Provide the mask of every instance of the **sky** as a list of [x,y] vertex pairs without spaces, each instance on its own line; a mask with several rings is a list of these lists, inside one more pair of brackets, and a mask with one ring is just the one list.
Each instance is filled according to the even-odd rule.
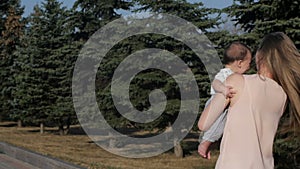
[[[37,4],[39,5],[45,0],[21,0],[21,5],[25,7],[24,15],[27,16],[33,11],[33,7]],[[72,7],[72,6],[75,1],[76,0],[60,0],[58,1],[63,2],[63,6]]]
[[[189,0],[187,1],[194,2],[201,2],[205,5],[204,6],[212,8],[223,8],[228,6],[232,4],[233,2],[233,0]],[[25,6],[25,11],[24,15],[27,16],[33,11],[33,7],[37,4],[42,4],[40,3],[44,1],[42,0],[21,0],[22,6]],[[76,0],[58,0],[62,2],[63,2],[63,6],[71,7],[75,1]]]

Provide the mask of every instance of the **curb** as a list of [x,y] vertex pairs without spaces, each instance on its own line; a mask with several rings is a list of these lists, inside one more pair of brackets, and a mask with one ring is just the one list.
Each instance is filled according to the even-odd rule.
[[40,154],[36,153],[32,151],[17,147],[4,142],[0,142],[0,152],[5,154],[9,156],[18,160],[22,161],[39,168],[44,169],[85,169],[85,168],[57,159]]

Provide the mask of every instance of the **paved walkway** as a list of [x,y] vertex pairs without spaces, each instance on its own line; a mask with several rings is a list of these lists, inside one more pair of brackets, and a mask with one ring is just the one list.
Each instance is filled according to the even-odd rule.
[[26,149],[17,147],[4,142],[0,142],[0,169],[39,169],[43,168],[50,169],[83,169],[85,168],[68,163],[52,157],[50,157],[27,150]]
[[0,154],[0,169],[38,169],[38,168],[33,166],[29,164],[18,160],[8,156],[4,154]]

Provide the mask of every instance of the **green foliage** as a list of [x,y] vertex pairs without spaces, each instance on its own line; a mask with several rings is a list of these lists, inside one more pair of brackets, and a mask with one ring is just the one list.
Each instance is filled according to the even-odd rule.
[[300,166],[299,160],[300,156],[300,140],[299,133],[296,129],[296,134],[295,132],[290,130],[289,128],[288,122],[289,117],[288,108],[281,118],[278,131],[275,139],[274,148],[274,154],[275,168],[280,169],[298,169]]
[[4,2],[1,2],[0,7],[0,34],[1,32],[0,41],[0,82],[1,80],[0,89],[0,97],[1,101],[0,104],[0,122],[2,118],[8,118],[9,114],[15,111],[15,108],[13,102],[13,98],[12,93],[15,89],[15,81],[13,77],[14,70],[13,67],[14,61],[16,57],[14,53],[17,47],[21,45],[20,40],[24,32],[24,22],[21,16],[23,13],[23,9],[20,5],[20,0],[9,0]]
[[18,107],[18,111],[11,115],[12,117],[32,124],[43,123],[59,126],[66,125],[70,125],[75,116],[71,96],[71,81],[73,65],[75,61],[77,53],[74,53],[79,46],[75,43],[71,44],[71,31],[67,24],[68,12],[65,7],[61,7],[61,3],[55,0],[48,0],[40,6],[35,6],[33,14],[28,18],[30,27],[28,29],[23,40],[25,44],[17,50],[18,59],[15,66],[19,73],[14,75],[17,82],[17,91],[14,93],[16,105]]
[[[192,3],[188,2],[185,0],[133,0],[138,4],[136,5],[141,6],[133,11],[136,12],[150,11],[156,13],[165,13],[177,16],[191,22],[204,32],[209,32],[208,29],[217,28],[218,24],[220,24],[220,10],[216,9],[213,9],[204,7],[202,2],[196,3]],[[217,15],[213,17],[211,14],[215,14]]]
[[74,35],[77,40],[81,39],[85,41],[94,33],[103,26],[109,22],[120,17],[120,14],[117,13],[116,10],[129,10],[132,5],[133,4],[125,0],[77,0],[74,4],[73,6],[72,13],[70,20],[70,21],[73,26],[74,30],[75,30]]
[[299,138],[292,134],[293,135],[284,135],[278,134],[278,135],[275,141],[274,152],[274,158],[276,169],[298,169],[300,166],[299,160],[300,156],[300,142]]
[[284,32],[291,38],[298,48],[300,48],[300,18],[299,20],[300,12],[300,8],[299,1],[295,0],[279,0],[281,1],[273,0],[265,0],[253,1],[255,0],[244,1],[234,0],[235,4],[227,8],[226,10],[229,14],[236,22],[237,25],[241,25],[242,29],[247,33],[240,36],[248,40],[248,44],[254,47],[258,45],[259,41],[265,34],[278,31]]
[[[166,126],[175,121],[180,109],[180,95],[178,86],[171,76],[161,71],[151,70],[141,72],[130,82],[130,100],[134,107],[139,110],[148,110],[150,106],[149,99],[149,93],[155,89],[161,89],[166,95],[168,100],[166,108],[163,114],[157,119],[150,123],[142,124],[133,122],[126,119],[118,113],[113,104],[112,98],[110,94],[111,81],[114,71],[124,58],[137,51],[148,48],[157,48],[166,50],[180,57],[190,68],[195,75],[200,90],[201,104],[200,102],[201,110],[204,106],[205,102],[209,97],[210,83],[207,71],[201,61],[190,48],[181,42],[169,37],[163,35],[151,34],[145,34],[128,38],[116,44],[106,56],[102,62],[99,68],[96,81],[97,87],[97,100],[102,113],[104,112],[107,121],[114,127],[123,127],[127,125],[134,126],[141,129],[151,130],[155,128],[164,129]],[[184,0],[176,1],[178,0],[168,1],[136,0],[135,2],[138,7],[134,12],[150,11],[156,13],[162,12],[178,16],[191,22],[198,27],[204,32],[208,32],[209,29],[217,27],[219,16],[212,18],[208,15],[218,11],[215,9],[208,9],[203,7],[202,3],[190,3]],[[215,40],[221,37],[219,36],[215,36]],[[130,71],[129,67],[126,71]],[[125,105],[123,109],[127,109]],[[177,69],[180,70],[179,66]]]
[[13,10],[15,12],[15,16],[21,16],[23,14],[24,10],[24,8],[22,7],[20,7],[20,0],[7,0],[5,1],[1,1],[0,6],[0,31],[2,34],[2,31],[6,30],[5,25],[5,23],[9,14],[9,10]]

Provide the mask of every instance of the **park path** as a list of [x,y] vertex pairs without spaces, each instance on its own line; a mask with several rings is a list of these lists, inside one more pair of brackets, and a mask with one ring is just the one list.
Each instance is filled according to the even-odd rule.
[[8,156],[4,154],[0,154],[0,169],[38,169],[38,168],[33,166],[29,164],[13,158]]
[[4,142],[0,142],[0,169],[84,169],[84,168],[62,161],[61,160],[50,157],[27,150],[26,149],[17,147]]

